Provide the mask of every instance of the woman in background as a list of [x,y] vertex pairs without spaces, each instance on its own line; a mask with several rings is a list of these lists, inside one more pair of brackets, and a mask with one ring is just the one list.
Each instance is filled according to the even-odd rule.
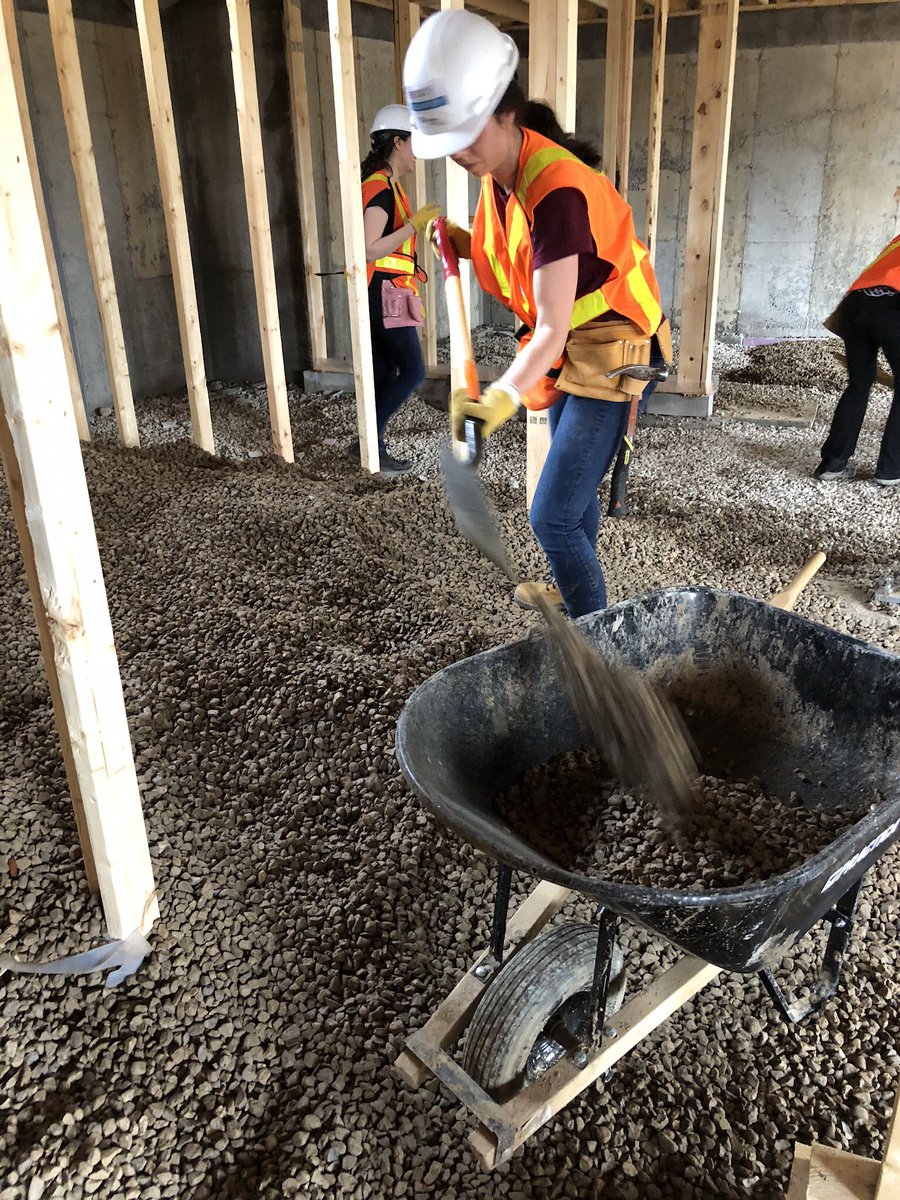
[[[380,469],[383,475],[397,475],[409,471],[412,463],[389,454],[385,440],[386,425],[425,378],[425,366],[415,324],[385,327],[384,289],[405,289],[417,298],[419,281],[424,278],[416,259],[416,242],[429,220],[438,215],[439,205],[430,202],[414,213],[398,178],[414,168],[409,111],[404,105],[387,105],[377,112],[370,131],[371,148],[361,167],[367,271]],[[359,461],[360,453],[358,440],[349,447],[350,456]],[[405,296],[392,297],[389,291],[388,299],[406,300]]]

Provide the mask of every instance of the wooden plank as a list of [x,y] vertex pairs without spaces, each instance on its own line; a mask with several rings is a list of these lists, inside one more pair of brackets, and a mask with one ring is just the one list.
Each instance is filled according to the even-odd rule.
[[624,12],[624,0],[609,0],[606,22],[606,37],[602,151],[602,166],[604,173],[617,186],[618,108],[621,91],[619,78],[621,67],[620,53]]
[[814,1144],[811,1148],[809,1166],[809,1180],[805,1200],[872,1200],[880,1166],[876,1161],[840,1150]]
[[249,0],[226,0],[229,18],[234,84],[259,325],[274,449],[286,462],[294,459],[289,416],[270,226]]
[[[437,368],[437,290],[436,286],[438,270],[435,260],[426,246],[417,244],[417,255],[428,275],[427,282],[419,286],[423,302],[425,321],[423,332],[423,351],[426,368]],[[427,173],[427,163],[423,160],[416,160],[415,172],[414,203],[416,208],[423,206],[428,200]],[[410,18],[410,37],[414,36],[421,23],[421,4],[409,4]],[[402,86],[399,96],[403,100]]]
[[187,219],[158,0],[135,0],[135,11],[149,105],[155,152],[162,195],[178,323],[189,403],[193,442],[209,454],[215,451],[200,324]]
[[738,21],[738,0],[701,0],[697,78],[694,109],[692,152],[681,313],[681,339],[679,357],[678,388],[687,395],[711,392],[715,329],[727,165]]
[[111,389],[120,441],[126,448],[140,445],[120,312],[118,303],[98,175],[94,155],[77,43],[75,23],[70,0],[48,0],[50,27],[70,151],[76,183],[88,257],[98,304]]
[[86,838],[92,854],[109,933],[119,938],[142,926],[146,930],[159,913],[110,618],[76,426],[69,396],[65,357],[12,75],[4,25],[0,22],[0,120],[6,152],[0,159],[0,228],[8,232],[0,240],[0,390],[4,411],[4,458],[21,493],[14,503],[27,522],[26,565],[44,615],[38,631],[53,647],[47,675],[57,683],[72,765],[83,806]]
[[790,1178],[785,1200],[806,1200],[809,1181],[809,1169],[811,1153],[811,1146],[798,1142],[795,1147]]
[[350,310],[350,323],[361,459],[363,467],[373,473],[379,471],[379,457],[370,322],[369,318],[364,229],[360,179],[361,163],[360,159],[350,0],[328,0],[328,8],[336,129],[336,146],[340,170],[345,268]]
[[50,231],[48,216],[42,189],[22,67],[15,16],[14,0],[0,0],[0,12],[4,26],[9,59],[9,66],[16,93],[28,161],[38,212],[66,361],[68,382],[79,436],[82,441],[90,441],[90,434],[70,331],[66,313],[61,283]]
[[316,205],[314,172],[308,168],[314,161],[310,130],[310,110],[300,0],[284,0],[285,45],[289,79],[295,169],[304,255],[304,271],[311,350],[314,359],[327,357],[327,338],[322,281],[318,273],[322,270]]
[[664,102],[666,45],[669,8],[669,0],[658,0],[655,10],[651,66],[650,117],[649,121],[645,215],[645,234],[651,262],[655,265],[655,254],[658,224],[660,171]]
[[627,199],[628,187],[633,81],[636,8],[635,0],[620,0],[621,14],[619,22],[618,73],[617,122],[616,137],[616,186],[623,198]]
[[[577,76],[577,0],[531,0],[529,32],[529,95],[537,99],[545,99],[555,110],[562,126],[568,131],[575,128],[575,103]],[[550,446],[550,429],[547,415],[545,411],[528,414],[526,432],[526,506],[529,510]]]
[[96,895],[99,887],[86,821],[83,802],[64,710],[54,655],[52,639],[45,609],[43,605],[35,563],[34,550],[27,519],[23,484],[4,408],[0,402],[0,454],[23,559],[27,583],[33,607],[44,669],[47,678],[62,755],[90,892]]
[[900,1092],[895,1100],[890,1124],[885,1141],[885,1150],[875,1191],[874,1200],[896,1200],[900,1195]]
[[[445,162],[446,172],[446,201],[445,210],[448,217],[465,228],[471,228],[472,222],[469,199],[469,175],[464,169],[447,157]],[[467,322],[471,328],[471,306],[472,274],[470,260],[460,260],[460,276]],[[441,11],[462,10],[465,6],[463,0],[441,0],[440,6]]]
[[[413,26],[412,6],[408,0],[393,0],[393,30],[394,52],[395,94],[398,103],[404,103],[404,96],[402,78],[403,61],[414,31]],[[417,11],[420,6],[416,5]]]

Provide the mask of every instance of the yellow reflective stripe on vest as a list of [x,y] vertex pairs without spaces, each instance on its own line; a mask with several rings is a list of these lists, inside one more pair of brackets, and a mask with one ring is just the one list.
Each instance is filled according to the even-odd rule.
[[637,241],[633,241],[633,248],[636,264],[626,277],[632,294],[647,317],[652,330],[656,330],[661,322],[662,318],[662,311],[659,303],[653,294],[648,284],[641,265],[644,259],[648,257],[648,250]]
[[496,254],[496,236],[493,197],[484,200],[483,207],[485,227],[484,249],[489,261],[493,273],[505,300],[509,300],[511,295],[510,285],[505,272]]
[[581,162],[575,156],[561,147],[555,146],[545,147],[531,155],[525,165],[519,187],[515,193],[520,203],[524,206],[528,189],[537,176],[551,163],[565,159]]
[[383,272],[391,272],[397,274],[411,275],[415,273],[415,261],[410,257],[402,257],[392,254],[376,260],[374,264],[376,270]]
[[886,257],[891,254],[900,251],[900,238],[895,238],[868,265],[862,273],[862,276]]

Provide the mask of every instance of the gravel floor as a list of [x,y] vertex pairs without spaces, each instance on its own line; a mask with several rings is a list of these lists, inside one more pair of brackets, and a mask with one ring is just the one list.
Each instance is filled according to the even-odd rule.
[[[394,449],[415,459],[420,472],[396,481],[366,478],[342,455],[354,421],[348,396],[291,397],[297,467],[271,458],[262,389],[217,388],[213,419],[223,459],[209,459],[185,443],[186,403],[169,399],[141,404],[142,452],[119,451],[104,419],[85,454],[163,914],[152,935],[153,953],[133,979],[108,992],[99,976],[77,980],[6,975],[0,983],[0,1033],[4,1040],[0,1200],[96,1196],[139,1200],[245,1197],[569,1197],[630,1199],[782,1196],[798,1137],[880,1157],[893,1096],[900,1086],[900,986],[896,972],[900,849],[889,850],[870,873],[839,993],[822,1014],[793,1029],[782,1023],[755,977],[722,976],[532,1139],[512,1162],[489,1176],[476,1169],[465,1140],[471,1122],[435,1084],[409,1093],[389,1070],[403,1039],[444,996],[485,936],[492,884],[489,863],[422,813],[393,760],[394,722],[413,687],[446,664],[529,630],[535,617],[510,605],[507,584],[454,534],[435,471],[446,418],[415,401],[398,421]],[[820,412],[814,429],[694,421],[641,428],[629,494],[636,516],[603,525],[600,546],[613,600],[670,584],[716,584],[764,597],[783,585],[817,547],[830,558],[797,607],[805,616],[900,652],[900,612],[870,605],[872,587],[900,569],[900,497],[870,483],[887,394],[875,393],[857,456],[863,479],[824,485],[809,478],[841,382],[819,344],[787,356],[772,347],[772,386],[815,386]],[[89,947],[103,932],[87,896],[11,518],[4,507],[0,521],[0,776],[0,844],[17,869],[0,875],[0,950],[41,959]],[[524,516],[524,426],[516,423],[493,438],[484,469],[518,567],[537,577],[545,570]],[[675,952],[633,929],[624,940],[630,980],[637,985]],[[778,971],[790,981],[821,954],[820,934],[806,936]]]

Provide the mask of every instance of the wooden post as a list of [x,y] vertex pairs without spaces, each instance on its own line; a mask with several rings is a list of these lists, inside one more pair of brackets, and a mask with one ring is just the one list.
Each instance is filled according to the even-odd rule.
[[[449,218],[466,229],[472,227],[469,199],[469,175],[465,169],[446,158],[446,213]],[[462,290],[466,312],[467,323],[471,330],[471,283],[472,275],[470,261],[462,258],[459,264]],[[441,0],[440,6],[441,11],[462,10],[465,6],[463,0]]]
[[120,441],[126,447],[139,447],[139,438],[123,333],[97,171],[93,149],[77,43],[75,23],[70,0],[48,0],[50,27],[71,157],[75,176],[88,256],[98,303],[109,376]]
[[59,719],[66,725],[63,752],[76,779],[72,800],[83,803],[82,829],[88,862],[93,857],[109,934],[120,938],[141,927],[146,930],[159,913],[107,601],[74,415],[69,400],[66,364],[41,227],[11,71],[4,25],[0,22],[0,121],[7,149],[0,161],[0,306],[0,391],[4,410],[0,430],[0,444],[20,532],[26,526],[22,544],[30,586],[41,615],[38,622],[42,645],[52,647],[46,667]]
[[651,261],[655,266],[655,254],[657,235],[659,191],[665,73],[665,62],[669,0],[656,0],[651,67],[650,117],[648,138],[645,219],[646,238]]
[[135,0],[135,9],[147,90],[156,157],[163,200],[177,314],[191,418],[193,442],[208,453],[215,452],[201,334],[187,221],[158,0]]
[[402,71],[403,61],[414,31],[413,27],[412,6],[408,0],[392,0],[394,46],[395,94],[399,103],[404,103],[404,97],[402,81]]
[[[423,349],[426,368],[437,368],[437,277],[439,270],[433,257],[429,258],[430,252],[424,245],[418,245],[417,250],[418,258],[425,263],[425,269],[429,277],[427,282],[419,285],[423,300],[425,319],[423,334]],[[414,202],[416,207],[420,207],[428,201],[426,161],[416,160],[415,174]],[[409,6],[410,16],[410,39],[416,34],[421,22],[421,5],[412,2]],[[398,95],[401,102],[405,99],[401,87]]]
[[311,350],[314,362],[327,359],[327,337],[322,283],[320,275],[321,263],[313,170],[309,169],[314,161],[310,133],[310,116],[300,0],[284,0],[284,18],[286,51],[289,79],[295,167],[304,254],[304,269]]
[[359,146],[351,12],[351,0],[328,0],[329,25],[334,94],[337,152],[340,170],[345,267],[349,297],[351,335],[361,459],[363,467],[373,473],[380,469],[366,269],[365,244],[360,176],[361,164]]
[[712,364],[724,206],[739,7],[738,0],[701,0],[699,42],[682,301],[678,389],[686,395],[702,395],[712,391]]
[[888,1200],[900,1196],[900,1092],[895,1099],[891,1120],[885,1142],[885,1149],[873,1200]]
[[623,197],[627,197],[635,25],[635,0],[609,0],[607,16],[607,32],[603,143],[603,169]]
[[14,0],[0,0],[0,8],[9,54],[9,66],[16,93],[20,117],[47,261],[50,274],[66,360],[67,374],[79,436],[82,441],[90,441],[90,435],[71,336],[65,309],[61,282],[56,261],[42,189],[20,55],[15,16]]
[[276,452],[288,463],[294,460],[288,407],[265,174],[249,0],[226,0],[229,16],[234,84],[259,324],[273,441]]
[[[568,131],[574,129],[577,70],[577,27],[578,9],[577,0],[532,0],[529,10],[529,96],[534,99],[544,99],[554,110],[563,128]],[[526,436],[526,505],[529,510],[550,446],[550,433],[547,412],[528,412]]]

